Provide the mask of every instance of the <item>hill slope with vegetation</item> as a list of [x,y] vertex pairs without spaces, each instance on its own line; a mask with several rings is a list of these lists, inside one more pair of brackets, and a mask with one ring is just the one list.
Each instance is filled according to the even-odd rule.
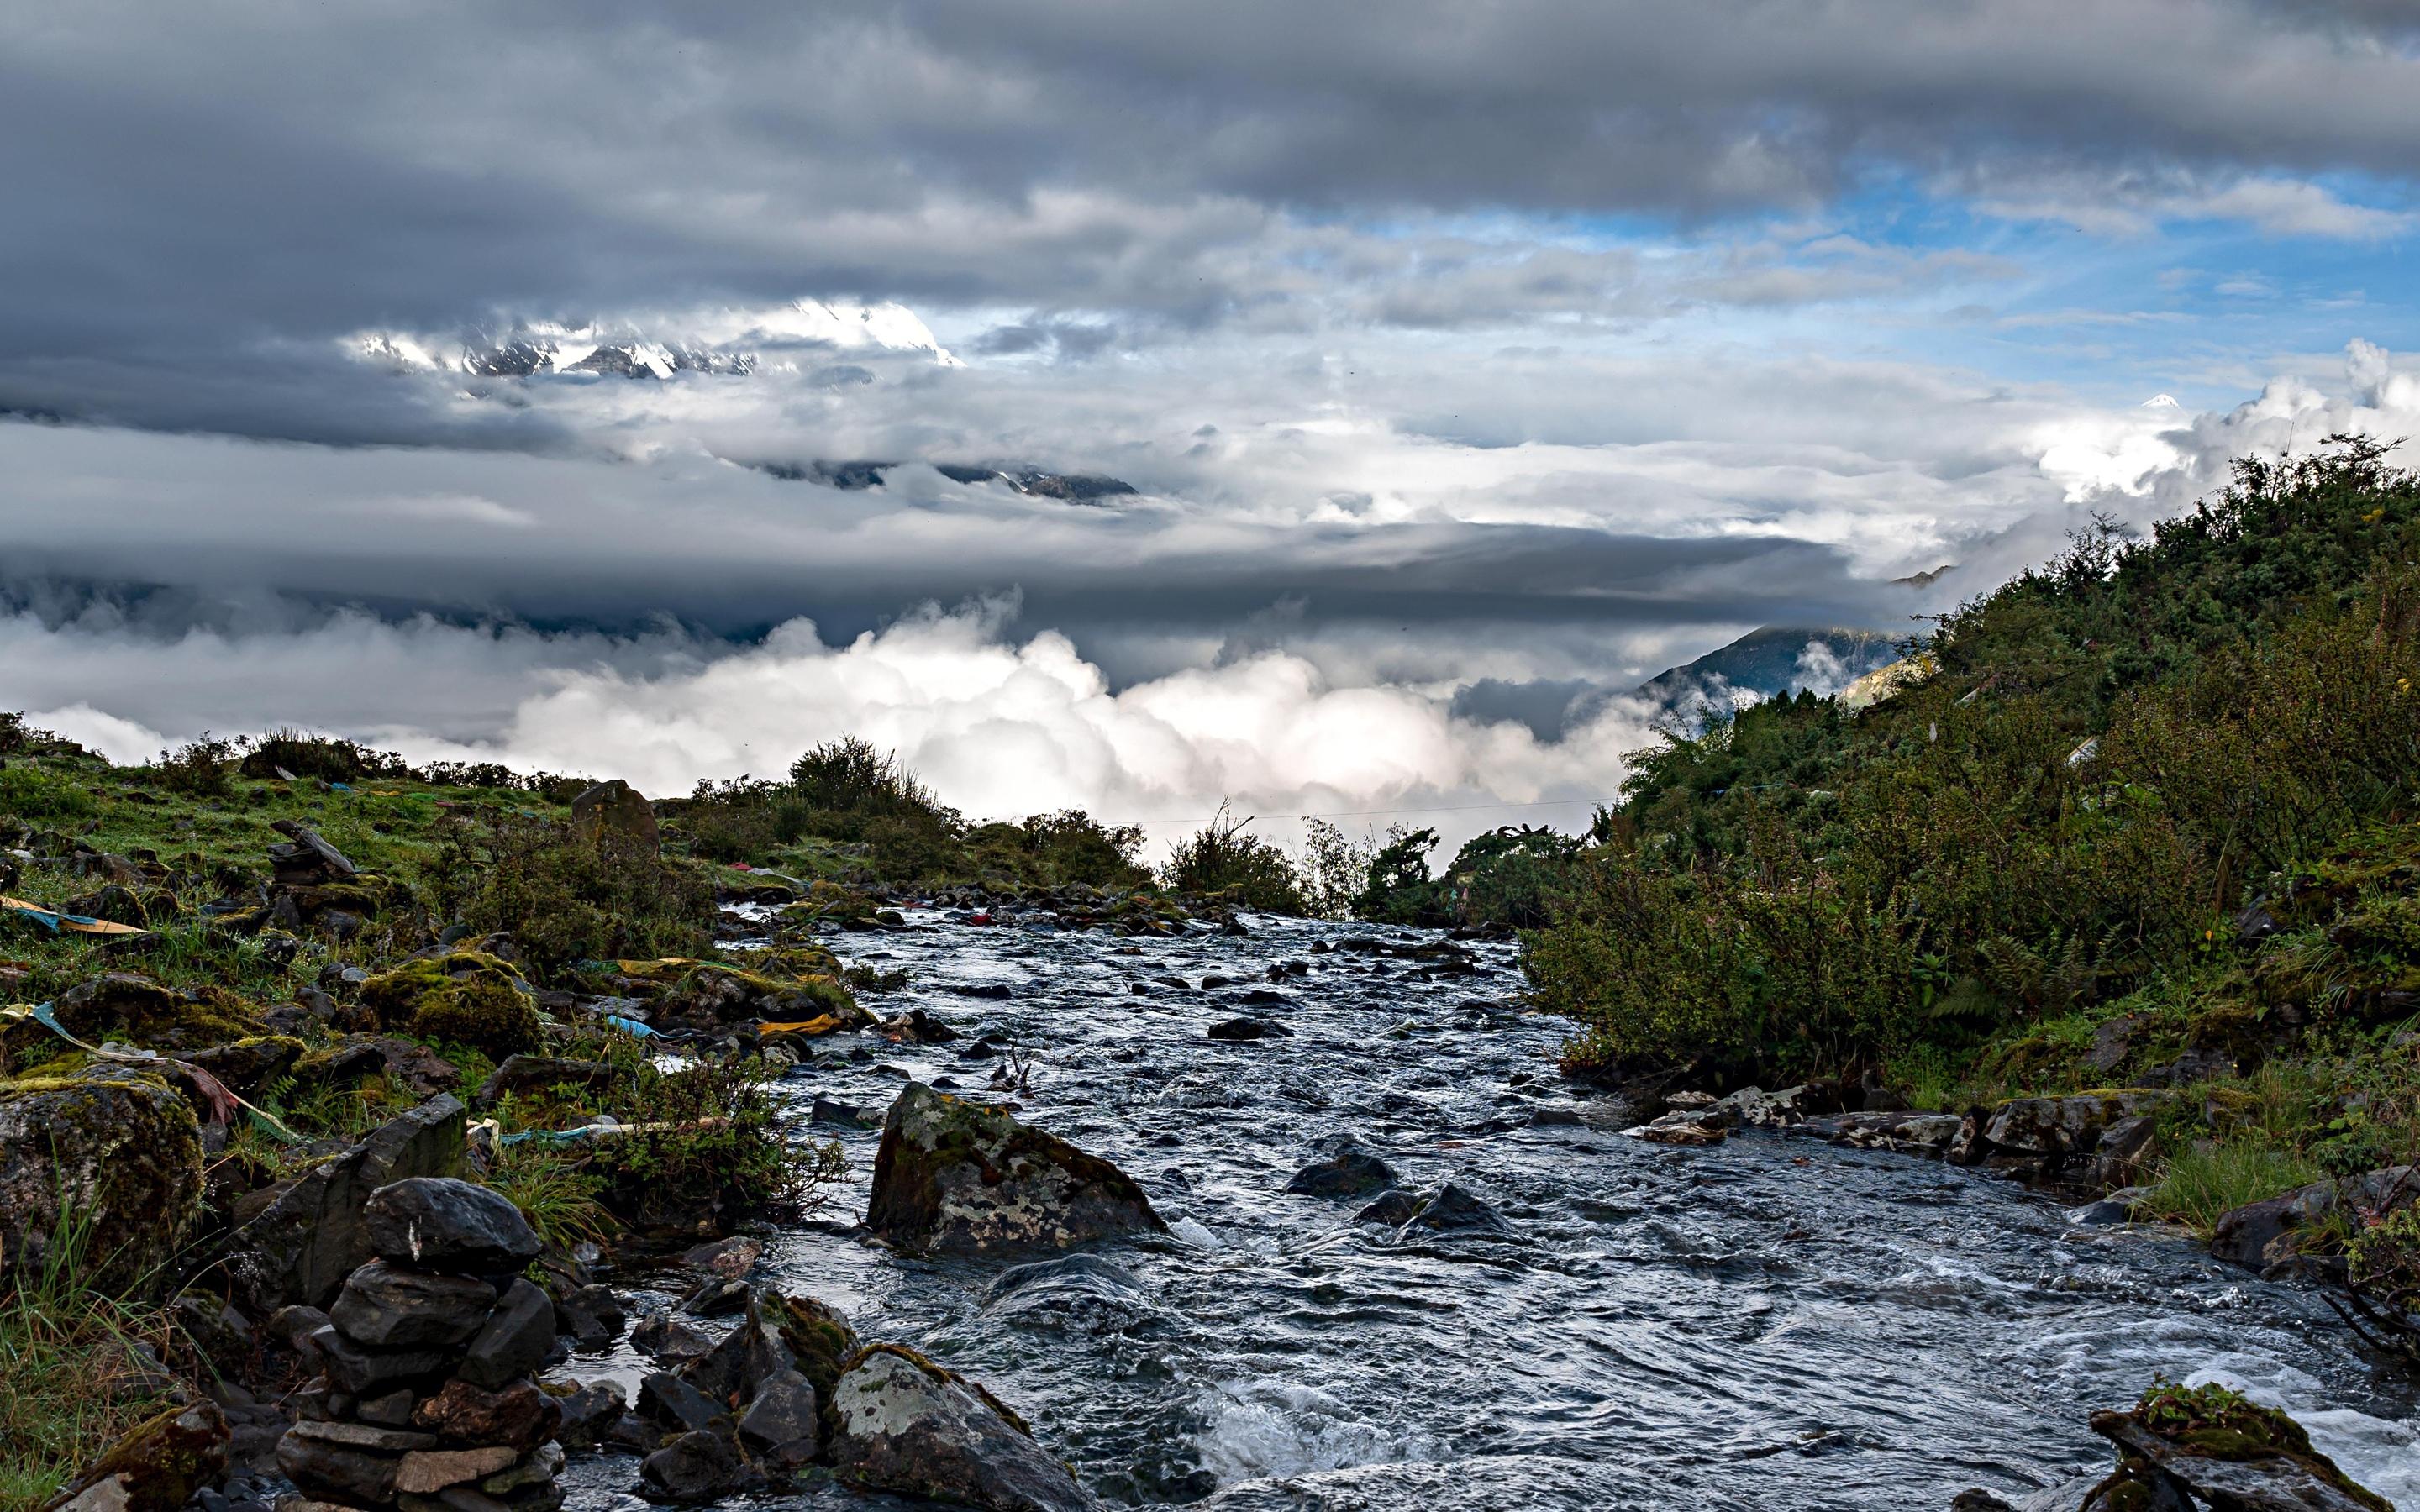
[[[1674,736],[1636,757],[1620,803],[1558,869],[1548,925],[1527,935],[1525,960],[1538,1003],[1578,1021],[1566,1069],[1589,1077],[1776,1087],[1821,1076],[1950,1111],[2021,1095],[2160,1088],[2157,1206],[2205,1227],[2223,1210],[2320,1178],[2411,1162],[2420,1143],[2420,484],[2370,441],[2335,437],[2322,455],[2242,465],[2225,493],[2136,540],[2100,521],[2056,560],[1943,618],[1929,644],[1931,672],[1863,711],[1805,694],[1758,705],[1697,737]],[[2410,1268],[2416,1234],[2372,1236],[2372,1265]]]

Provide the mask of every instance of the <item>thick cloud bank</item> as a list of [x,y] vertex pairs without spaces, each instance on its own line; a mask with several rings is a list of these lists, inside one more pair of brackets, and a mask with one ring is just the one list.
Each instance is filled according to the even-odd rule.
[[[1013,817],[1076,805],[1118,821],[1143,821],[1161,842],[1230,798],[1284,837],[1302,814],[1344,812],[1380,826],[1398,817],[1466,833],[1498,822],[1578,822],[1619,783],[1621,754],[1648,741],[1655,710],[1637,701],[1611,701],[1559,740],[1542,741],[1524,725],[1457,718],[1448,691],[1402,687],[1336,687],[1304,657],[1272,650],[1112,690],[1105,674],[1054,631],[1018,641],[1001,634],[1002,605],[919,613],[834,647],[807,621],[789,622],[749,648],[465,628],[424,620],[396,625],[350,613],[306,631],[193,631],[167,640],[141,640],[100,627],[51,629],[28,613],[0,622],[0,659],[41,669],[25,683],[39,697],[33,718],[124,760],[146,759],[172,737],[145,717],[198,701],[256,707],[264,694],[316,726],[340,728],[418,759],[504,760],[520,767],[622,777],[655,794],[679,793],[699,780],[780,773],[804,746],[853,733],[898,752],[948,800],[978,817]],[[103,687],[107,712],[75,693]]]

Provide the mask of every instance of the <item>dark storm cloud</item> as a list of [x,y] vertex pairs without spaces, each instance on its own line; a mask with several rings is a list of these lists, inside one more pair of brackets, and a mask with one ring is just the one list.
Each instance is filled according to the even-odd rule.
[[[1854,0],[1831,5],[1534,3],[1487,7],[1427,0],[1389,7],[1242,0],[1215,11],[1044,0],[822,5],[134,8],[106,1],[0,23],[0,162],[10,207],[0,225],[0,330],[20,399],[49,360],[98,364],[80,391],[103,403],[113,360],[223,354],[267,337],[314,339],[377,323],[434,330],[499,311],[562,316],[680,299],[779,299],[807,288],[945,301],[1147,310],[1195,320],[1249,309],[1282,286],[1281,267],[1232,257],[1288,211],[1681,213],[1818,205],[1868,165],[2000,176],[2026,164],[2085,174],[2164,164],[2206,175],[2357,169],[2401,181],[2420,163],[2420,65],[2389,44],[2398,8],[2382,4]],[[1599,274],[1544,269],[1528,279],[1597,286]]]

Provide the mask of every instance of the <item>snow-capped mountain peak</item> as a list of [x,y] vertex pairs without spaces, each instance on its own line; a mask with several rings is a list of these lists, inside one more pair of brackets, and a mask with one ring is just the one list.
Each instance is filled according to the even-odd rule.
[[899,304],[839,305],[805,299],[768,309],[723,308],[651,320],[572,326],[548,322],[517,323],[504,331],[451,339],[399,332],[367,331],[349,339],[352,353],[365,362],[404,372],[455,372],[489,378],[585,374],[662,380],[683,373],[748,374],[766,363],[795,371],[797,354],[878,350],[923,354],[939,366],[962,366],[912,311]]

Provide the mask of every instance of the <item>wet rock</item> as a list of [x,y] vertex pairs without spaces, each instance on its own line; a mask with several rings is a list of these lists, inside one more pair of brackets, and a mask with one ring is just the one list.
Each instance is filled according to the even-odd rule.
[[1286,1190],[1289,1194],[1320,1196],[1359,1196],[1385,1190],[1394,1184],[1395,1173],[1384,1161],[1347,1136],[1329,1142],[1326,1158],[1301,1168],[1289,1181]]
[[1729,1135],[1730,1115],[1710,1100],[1699,1105],[1679,1107],[1646,1123],[1622,1131],[1629,1136],[1650,1142],[1673,1146],[1700,1147],[1721,1144]]
[[541,1288],[525,1279],[518,1279],[505,1290],[487,1322],[463,1353],[458,1372],[462,1379],[477,1386],[495,1390],[541,1365],[552,1349],[555,1337],[553,1305]]
[[935,1044],[956,1041],[962,1038],[959,1032],[920,1007],[876,1024],[876,1030],[886,1040],[895,1043]]
[[326,1378],[334,1388],[353,1396],[380,1394],[395,1387],[445,1373],[457,1359],[454,1350],[441,1349],[383,1350],[368,1349],[345,1336],[341,1329],[332,1325],[315,1333],[313,1342],[321,1356]]
[[1421,1209],[1421,1199],[1413,1193],[1401,1190],[1392,1190],[1383,1193],[1373,1201],[1355,1214],[1355,1222],[1377,1224],[1398,1228],[1410,1221]]
[[794,1469],[814,1459],[821,1447],[820,1407],[814,1387],[796,1369],[783,1369],[758,1381],[748,1409],[737,1426],[742,1440],[785,1469]]
[[657,1311],[644,1316],[631,1333],[631,1345],[641,1352],[668,1363],[676,1364],[702,1357],[713,1349],[713,1340],[696,1328],[668,1312]]
[[428,1273],[380,1260],[360,1267],[347,1279],[329,1316],[355,1342],[374,1348],[447,1348],[463,1344],[478,1334],[497,1298],[496,1288],[473,1277]]
[[764,1246],[760,1241],[748,1236],[734,1236],[690,1248],[680,1256],[682,1265],[728,1281],[745,1276],[762,1257]]
[[876,1157],[867,1227],[903,1252],[975,1251],[1034,1246],[1062,1246],[1121,1234],[1165,1227],[1139,1185],[1108,1162],[1014,1119],[999,1108],[964,1101],[912,1082],[890,1109]]
[[71,1479],[49,1504],[50,1512],[177,1512],[199,1490],[212,1482],[227,1468],[231,1434],[227,1421],[215,1402],[205,1400],[168,1409],[136,1426]]
[[861,1349],[861,1340],[840,1311],[814,1298],[770,1295],[766,1298],[767,1312],[776,1320],[803,1377],[814,1386],[828,1413],[842,1368]]
[[700,1317],[717,1317],[743,1310],[753,1293],[746,1281],[709,1276],[683,1300],[681,1310],[689,1315]]
[[747,1400],[757,1382],[780,1371],[795,1368],[796,1361],[779,1331],[752,1302],[746,1319],[705,1356],[682,1368],[682,1378],[720,1407],[729,1407]]
[[619,1298],[607,1287],[593,1284],[569,1288],[555,1299],[555,1327],[557,1334],[570,1337],[574,1349],[596,1351],[610,1347],[621,1335],[628,1322],[628,1315]]
[[39,1269],[64,1213],[92,1214],[85,1252],[99,1260],[94,1281],[108,1288],[157,1276],[177,1252],[201,1211],[204,1184],[200,1129],[186,1098],[161,1076],[122,1065],[101,1064],[60,1078],[0,1084],[0,1281],[21,1269]]
[[573,831],[592,842],[608,836],[650,856],[659,849],[659,825],[649,802],[621,779],[611,779],[586,789],[572,799],[571,821]]
[[440,1095],[385,1124],[349,1150],[314,1168],[228,1239],[226,1266],[240,1304],[254,1317],[266,1317],[292,1303],[322,1307],[332,1302],[348,1275],[374,1257],[362,1211],[374,1190],[405,1178],[448,1175],[459,1169],[463,1151],[464,1106],[451,1095]]
[[[2117,1444],[2120,1453],[2119,1480],[2133,1479],[2150,1495],[2166,1490],[2179,1507],[2205,1504],[2229,1512],[2382,1512],[2389,1504],[2351,1481],[2329,1458],[2314,1449],[2302,1427],[2283,1412],[2244,1404],[2228,1410],[2221,1421],[2171,1432],[2152,1427],[2142,1412],[2098,1412],[2089,1420],[2092,1428]],[[2112,1494],[2096,1504],[2114,1512],[2127,1504]],[[2148,1497],[2138,1504],[2158,1505]]]
[[2043,1157],[2055,1165],[2093,1150],[2110,1123],[2153,1112],[2163,1099],[2153,1091],[2012,1099],[1993,1109],[1980,1127],[1981,1139],[1993,1150]]
[[[462,1379],[453,1379],[412,1410],[411,1424],[454,1444],[505,1445],[524,1451],[554,1436],[566,1412],[565,1406],[530,1381],[518,1381],[499,1390],[489,1391]],[[618,1391],[613,1396],[615,1416],[621,1411]]]
[[1840,1114],[1829,1120],[1836,1141],[1857,1148],[1875,1149],[1931,1156],[1946,1156],[1965,1130],[1966,1119],[1954,1114],[1899,1112]]
[[552,1399],[560,1411],[560,1421],[552,1434],[561,1444],[569,1449],[594,1448],[602,1444],[628,1409],[623,1388],[613,1381],[598,1381],[583,1384]]
[[688,1431],[642,1461],[641,1476],[645,1494],[653,1499],[686,1504],[711,1502],[737,1491],[745,1482],[745,1468],[737,1449],[718,1434],[702,1430]]
[[637,1406],[639,1414],[667,1427],[689,1430],[708,1428],[722,1413],[719,1406],[683,1379],[666,1372],[658,1372],[643,1378]]
[[542,1244],[514,1203],[495,1190],[453,1178],[415,1177],[384,1185],[372,1194],[364,1207],[364,1229],[374,1253],[392,1263],[442,1272],[489,1273],[516,1271],[538,1256]]
[[1248,1042],[1265,1039],[1292,1037],[1293,1031],[1280,1023],[1245,1015],[1215,1023],[1206,1029],[1206,1037],[1217,1041]]
[[2068,1221],[2086,1227],[2112,1227],[2132,1223],[2134,1206],[2149,1196],[2150,1189],[2144,1187],[2129,1187],[2112,1193],[2102,1198],[2068,1210]]
[[861,1487],[1001,1512],[1073,1512],[1094,1504],[1063,1465],[1035,1443],[1024,1423],[978,1386],[907,1350],[886,1346],[867,1350],[841,1377],[832,1404],[836,1429],[830,1454],[836,1475]]
[[1511,1227],[1487,1202],[1458,1183],[1447,1182],[1406,1221],[1406,1229],[1436,1234],[1480,1234],[1503,1236],[1512,1234]]
[[474,1482],[510,1468],[520,1457],[514,1449],[501,1444],[478,1447],[416,1450],[404,1454],[397,1467],[395,1481],[396,1492],[428,1495],[442,1491],[448,1488]]
[[2157,1132],[2154,1119],[2145,1114],[2115,1120],[2104,1128],[2094,1149],[2092,1175],[2103,1186],[2116,1187],[2130,1185],[2145,1174],[2156,1145]]

